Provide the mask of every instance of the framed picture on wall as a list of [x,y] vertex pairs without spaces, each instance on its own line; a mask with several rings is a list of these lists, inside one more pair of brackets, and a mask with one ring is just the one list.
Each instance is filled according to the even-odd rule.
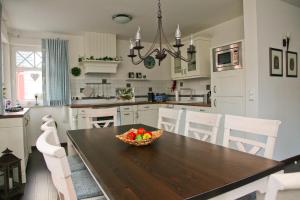
[[298,57],[297,52],[295,52],[287,51],[286,54],[286,76],[289,77],[297,77],[298,75]]
[[283,76],[283,51],[281,49],[271,48],[269,49],[270,67],[270,76]]

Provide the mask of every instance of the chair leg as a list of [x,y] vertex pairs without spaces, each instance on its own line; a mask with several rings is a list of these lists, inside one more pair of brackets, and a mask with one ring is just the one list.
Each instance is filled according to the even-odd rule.
[[59,193],[58,194],[58,200],[64,200],[64,198],[63,194]]

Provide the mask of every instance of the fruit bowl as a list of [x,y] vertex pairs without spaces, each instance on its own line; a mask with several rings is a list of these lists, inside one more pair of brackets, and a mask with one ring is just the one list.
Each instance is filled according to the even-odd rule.
[[[119,135],[116,135],[116,139],[117,138],[125,143],[132,145],[139,146],[143,146],[148,145],[150,144],[161,136],[163,132],[163,130],[151,131],[151,138],[149,138],[141,136],[139,136],[143,138],[139,139],[136,139],[132,137],[130,137],[129,136],[130,133],[130,136],[134,134],[133,133],[137,136],[134,137],[140,137],[137,135],[142,135],[142,133],[137,133],[141,130],[132,128],[133,129],[131,129],[124,133]],[[150,133],[150,131],[144,131],[143,135],[144,134],[145,135]]]

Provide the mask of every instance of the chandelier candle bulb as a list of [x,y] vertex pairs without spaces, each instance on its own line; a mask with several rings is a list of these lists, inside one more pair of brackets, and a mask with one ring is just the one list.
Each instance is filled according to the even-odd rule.
[[180,39],[181,37],[181,33],[180,28],[178,23],[176,31],[175,36],[176,39]]
[[193,38],[191,34],[190,39],[190,44],[192,47],[193,43]]
[[134,45],[132,39],[130,39],[130,48],[129,46],[130,50],[134,48]]
[[141,29],[139,26],[136,34],[136,41],[140,41],[141,39]]

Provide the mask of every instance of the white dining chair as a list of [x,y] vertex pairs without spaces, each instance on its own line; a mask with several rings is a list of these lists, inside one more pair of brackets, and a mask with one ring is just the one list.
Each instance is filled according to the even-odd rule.
[[[223,142],[223,146],[227,147],[231,147],[231,143],[236,146],[239,151],[246,152],[251,154],[258,155],[260,151],[264,151],[263,156],[266,158],[272,159],[275,144],[277,136],[278,129],[282,121],[277,120],[273,120],[254,118],[240,117],[242,116],[225,115],[225,129]],[[235,136],[232,132],[234,131],[242,132],[252,136],[252,138],[243,137],[236,134]],[[256,137],[264,136],[265,142],[259,141],[264,139],[258,138],[253,138],[253,136]]]
[[43,123],[49,120],[49,119],[53,119],[52,115],[48,114],[42,117],[42,123]]
[[[53,141],[51,141],[51,144],[60,147],[61,145],[57,132],[57,129],[55,121],[52,117],[48,117],[47,120],[49,121],[45,121],[41,126],[41,129],[43,132],[47,130],[50,130],[53,135],[54,136],[49,139],[53,139]],[[80,170],[86,169],[86,168],[83,162],[80,157],[76,154],[71,155],[67,156],[68,161],[72,172]]]
[[86,112],[86,124],[87,128],[103,128],[111,126],[116,126],[117,124],[117,108],[115,107],[113,108],[94,109],[87,109]]
[[257,200],[299,200],[300,198],[300,172],[295,172],[297,173],[276,174],[272,174],[269,179],[268,182],[267,186],[267,190],[265,194],[262,194],[258,192],[257,193],[256,198],[257,196]]
[[53,183],[57,190],[61,200],[66,200],[87,199],[92,200],[105,199],[103,194],[92,177],[87,170],[82,170],[71,173],[64,148],[52,145],[50,141],[53,141],[53,134],[50,129],[42,133],[39,137],[36,144],[37,148],[43,155],[47,166],[51,174]]
[[179,129],[179,124],[181,116],[183,111],[181,110],[172,109],[164,108],[159,108],[158,124],[158,128],[170,132],[177,133],[178,135]]
[[187,111],[186,113],[185,130],[184,135],[188,137],[194,138],[199,140],[209,142],[215,144],[216,142],[220,121],[222,115],[220,114],[216,114],[199,112],[191,111]]

